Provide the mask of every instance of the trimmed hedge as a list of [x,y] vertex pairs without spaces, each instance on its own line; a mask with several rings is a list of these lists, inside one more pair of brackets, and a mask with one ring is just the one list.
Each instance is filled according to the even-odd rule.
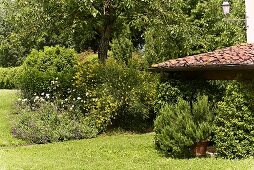
[[253,124],[254,120],[254,108],[253,101],[254,103],[253,90],[253,83],[247,83],[233,82],[227,86],[226,93],[224,97],[222,102],[219,102],[218,107],[216,119],[216,127],[215,140],[219,156],[226,158],[232,159],[239,158],[244,158],[254,156],[254,128]]
[[12,67],[8,68],[0,68],[0,89],[14,89],[18,87],[18,78],[20,74],[21,67]]

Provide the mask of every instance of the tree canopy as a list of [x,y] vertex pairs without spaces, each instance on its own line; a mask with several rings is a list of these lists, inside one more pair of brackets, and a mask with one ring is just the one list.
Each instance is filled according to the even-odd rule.
[[[103,62],[107,59],[108,51],[112,48],[121,48],[121,51],[130,53],[138,47],[145,51],[145,56],[150,63],[154,63],[166,59],[207,51],[245,41],[244,28],[244,23],[240,22],[234,23],[225,21],[222,13],[220,0],[202,1],[204,0],[156,0],[152,1],[146,0],[71,0],[2,0],[0,10],[3,15],[0,16],[0,66],[10,66],[19,65],[30,51],[34,48],[41,49],[45,46],[50,46],[59,45],[73,48],[77,51],[80,52],[90,49],[98,53],[99,60]],[[244,2],[235,2],[233,5],[233,11],[228,18],[239,18],[244,17]]]

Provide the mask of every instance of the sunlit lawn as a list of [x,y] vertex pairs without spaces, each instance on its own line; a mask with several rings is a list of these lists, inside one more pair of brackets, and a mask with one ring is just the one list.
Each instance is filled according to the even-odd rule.
[[11,117],[10,115],[13,103],[17,100],[17,91],[13,90],[0,90],[0,146],[4,146],[17,145],[22,143],[24,143],[19,140],[15,139],[11,134],[11,130],[10,121]]
[[0,169],[59,169],[115,169],[119,170],[124,169],[136,169],[140,170],[153,169],[173,169],[171,170],[180,169],[178,170],[191,169],[200,170],[211,169],[218,170],[222,169],[231,170],[229,169],[241,170],[254,169],[254,159],[240,160],[227,160],[211,158],[203,159],[185,159],[179,160],[166,158],[159,154],[154,148],[154,141],[153,143],[154,133],[140,135],[138,134],[121,134],[109,136],[105,135],[102,135],[94,139],[56,143],[44,145],[20,146],[15,147],[10,145],[21,143],[10,135],[10,125],[8,122],[8,115],[10,111],[10,105],[17,98],[14,91],[0,91],[0,102],[1,100],[0,111],[1,119],[0,138],[1,144],[9,147],[0,147]]

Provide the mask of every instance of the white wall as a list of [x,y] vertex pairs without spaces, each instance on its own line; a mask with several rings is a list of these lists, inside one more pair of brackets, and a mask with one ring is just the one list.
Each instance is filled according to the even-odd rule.
[[254,43],[254,0],[245,0],[246,7],[246,11],[247,27],[247,43]]

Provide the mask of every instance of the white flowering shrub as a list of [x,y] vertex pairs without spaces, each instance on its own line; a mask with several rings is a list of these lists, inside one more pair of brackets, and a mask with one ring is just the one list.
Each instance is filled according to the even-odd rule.
[[22,75],[20,81],[22,93],[22,98],[19,102],[20,106],[17,111],[17,119],[13,127],[13,132],[15,136],[36,143],[43,143],[73,139],[77,139],[93,137],[111,127],[119,127],[128,130],[132,130],[143,131],[152,126],[155,115],[153,106],[155,101],[157,81],[157,77],[145,71],[141,71],[135,67],[135,60],[132,61],[131,66],[118,62],[110,57],[105,64],[94,61],[77,62],[76,53],[72,50],[58,47],[45,47],[44,51],[33,51],[24,62]]
[[74,82],[73,78],[76,73],[77,57],[77,53],[72,49],[63,48],[59,46],[54,47],[45,47],[43,51],[33,50],[30,55],[28,55],[22,66],[22,70],[19,82],[22,93],[24,98],[32,99],[35,93],[37,95],[42,93],[57,97],[62,99],[68,97],[68,89],[71,89]]

